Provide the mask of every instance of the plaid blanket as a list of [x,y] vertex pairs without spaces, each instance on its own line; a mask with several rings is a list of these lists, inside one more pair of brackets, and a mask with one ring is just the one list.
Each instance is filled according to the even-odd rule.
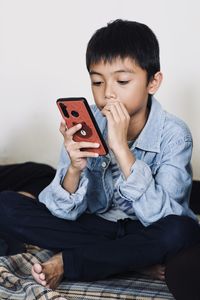
[[52,251],[44,250],[33,247],[30,247],[26,253],[19,254],[12,256],[0,258],[0,300],[6,299],[17,300],[44,300],[48,299],[52,300],[57,299],[63,300],[67,299],[72,300],[80,300],[84,299],[91,300],[101,299],[106,300],[118,299],[137,300],[153,300],[174,299],[170,293],[165,283],[158,280],[150,280],[149,278],[136,274],[125,274],[107,279],[93,282],[71,282],[63,281],[55,292],[36,283],[32,277],[30,271],[33,264],[38,261],[43,262],[52,256]]

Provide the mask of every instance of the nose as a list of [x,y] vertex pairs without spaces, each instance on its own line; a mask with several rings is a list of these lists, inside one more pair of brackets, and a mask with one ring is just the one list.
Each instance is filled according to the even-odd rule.
[[115,93],[113,88],[111,84],[106,84],[105,91],[105,99],[115,99],[116,97],[116,93]]

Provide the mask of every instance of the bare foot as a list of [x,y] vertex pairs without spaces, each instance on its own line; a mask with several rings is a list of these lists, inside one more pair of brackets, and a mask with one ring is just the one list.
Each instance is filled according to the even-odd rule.
[[152,266],[138,271],[142,274],[150,276],[151,278],[158,279],[164,281],[165,279],[165,266],[163,265],[154,265]]
[[32,275],[36,282],[48,288],[55,289],[57,288],[63,277],[64,272],[62,254],[60,253],[55,255],[54,256],[44,263],[40,264],[39,263],[35,263],[32,268]]

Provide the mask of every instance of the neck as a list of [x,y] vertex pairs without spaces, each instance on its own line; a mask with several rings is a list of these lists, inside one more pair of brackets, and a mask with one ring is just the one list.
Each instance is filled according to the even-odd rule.
[[128,131],[127,138],[128,141],[133,140],[134,140],[138,137],[145,125],[147,121],[149,113],[149,108],[147,107],[145,111],[140,114],[137,118],[132,117],[130,120]]

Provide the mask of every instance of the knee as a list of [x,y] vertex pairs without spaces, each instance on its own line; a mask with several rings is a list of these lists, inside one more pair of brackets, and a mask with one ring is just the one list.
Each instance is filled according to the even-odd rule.
[[200,291],[199,279],[200,257],[200,244],[195,245],[195,246],[181,252],[169,261],[166,265],[166,270],[165,274],[166,278],[166,282],[169,289],[172,292],[176,299],[182,299],[180,300],[189,299],[199,299]]
[[196,222],[192,219],[188,217],[182,216],[171,215],[164,218],[162,223],[162,233],[160,237],[161,241],[161,243],[165,248],[166,249],[172,250],[173,249],[178,251],[182,249],[193,245],[200,241],[200,228],[197,222]]
[[168,262],[166,266],[166,271],[171,274],[172,272],[177,278],[182,275],[187,276],[191,276],[191,274],[195,275],[195,277],[199,277],[198,276],[200,265],[200,243],[199,243],[194,246],[184,250],[179,253]]

